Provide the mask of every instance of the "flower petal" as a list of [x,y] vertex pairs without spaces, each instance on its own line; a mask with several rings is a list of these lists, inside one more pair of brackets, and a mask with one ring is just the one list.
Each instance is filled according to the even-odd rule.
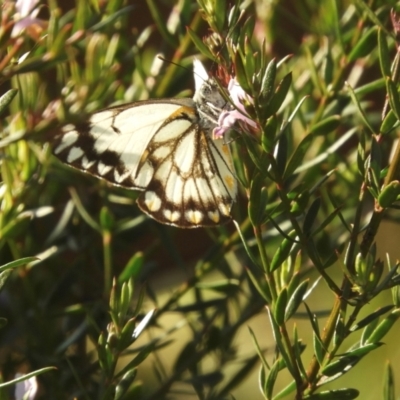
[[36,6],[39,2],[39,0],[17,0],[15,7],[21,19],[25,17],[28,17],[31,12]]

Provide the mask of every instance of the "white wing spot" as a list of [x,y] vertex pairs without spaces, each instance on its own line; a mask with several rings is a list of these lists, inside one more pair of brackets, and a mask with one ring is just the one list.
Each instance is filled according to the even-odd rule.
[[76,131],[76,129],[74,125],[72,124],[68,124],[62,127],[62,131],[66,133],[69,133],[69,131]]
[[198,210],[187,210],[185,213],[185,217],[190,223],[198,225],[196,224],[198,224],[202,221],[204,216],[202,212]]
[[167,209],[163,211],[165,218],[170,221],[173,222],[177,221],[180,217],[181,213],[177,211],[172,211]]
[[54,151],[55,155],[60,153],[65,149],[71,146],[77,141],[79,136],[73,125],[67,125],[63,130],[68,127],[72,130],[64,134],[61,142]]
[[68,163],[71,163],[81,157],[84,153],[82,149],[78,147],[72,147],[68,155],[67,160]]
[[87,157],[85,156],[83,156],[81,162],[82,168],[87,169],[91,168],[90,167],[94,165],[95,161],[89,161]]
[[230,206],[222,202],[220,203],[219,203],[218,207],[221,213],[222,214],[228,216],[230,215]]
[[107,174],[112,168],[112,166],[106,165],[104,163],[100,162],[98,164],[98,174],[102,176]]
[[214,223],[218,223],[220,220],[220,215],[218,211],[208,211],[208,216]]
[[145,203],[149,211],[154,212],[156,212],[160,210],[162,203],[161,199],[160,199],[154,191],[147,191],[145,194],[144,204]]
[[126,179],[131,174],[129,173],[131,172],[127,171],[122,174],[121,175],[117,169],[115,169],[114,172],[114,179],[116,183],[120,183]]

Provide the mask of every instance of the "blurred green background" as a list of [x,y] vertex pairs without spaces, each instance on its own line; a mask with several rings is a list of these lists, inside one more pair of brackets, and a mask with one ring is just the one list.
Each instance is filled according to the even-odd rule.
[[[17,16],[14,1],[3,2],[0,37],[2,94],[14,87],[19,93],[2,114],[0,210],[0,265],[31,255],[39,258],[12,271],[0,292],[0,316],[8,321],[0,331],[0,365],[4,382],[13,379],[16,372],[26,373],[51,365],[58,369],[39,376],[39,399],[115,399],[113,390],[122,377],[117,372],[139,354],[143,355],[131,369],[137,376],[129,381],[125,399],[229,399],[264,399],[259,388],[260,359],[248,327],[252,329],[266,358],[273,364],[276,350],[265,302],[246,272],[254,268],[232,223],[215,229],[182,230],[161,225],[140,213],[135,203],[138,193],[113,186],[65,166],[50,155],[51,138],[60,124],[78,120],[107,106],[159,97],[190,97],[193,92],[192,57],[201,57],[212,74],[217,64],[200,55],[188,33],[188,27],[204,40],[212,33],[196,1],[62,1],[48,0],[33,5],[32,24],[13,34],[14,22],[28,15]],[[362,182],[357,166],[357,145],[372,138],[344,85],[345,80],[354,88],[372,126],[379,131],[386,93],[379,65],[376,23],[361,3],[367,4],[384,27],[391,32],[390,9],[397,6],[397,1],[271,1],[253,0],[239,2],[245,18],[255,23],[251,42],[269,60],[290,57],[278,71],[277,83],[291,70],[294,83],[277,117],[283,126],[303,96],[308,96],[287,130],[289,154],[324,116],[340,115],[340,123],[332,131],[317,135],[300,163],[305,166],[322,154],[325,158],[303,172],[296,172],[286,186],[295,193],[310,188],[335,168],[335,176],[311,194],[324,200],[315,226],[320,225],[333,209],[329,199],[334,198],[348,224],[352,225]],[[392,363],[396,385],[400,383],[398,323],[383,340],[386,344],[365,358],[350,372],[327,388],[356,387],[365,400],[381,398],[386,360]],[[338,218],[324,228],[314,243],[324,260],[335,258],[327,272],[339,286],[343,276],[339,261],[350,235]],[[389,210],[376,238],[377,256],[384,260],[387,252],[393,264],[399,259],[398,213]],[[336,297],[322,280],[306,302],[323,328]],[[291,335],[295,323],[303,343],[308,345],[302,356],[307,367],[313,354],[312,328],[302,305],[287,325]],[[257,247],[247,215],[248,188],[241,187],[233,213],[254,252]],[[126,323],[133,317],[132,329],[151,309],[158,309],[155,317],[130,350],[121,337]],[[267,256],[272,258],[283,239],[270,219],[261,227]],[[357,320],[393,301],[389,289],[366,305]],[[304,252],[297,259],[301,275],[315,282],[319,275]],[[383,170],[398,138],[396,128],[381,141]],[[132,286],[129,310],[122,311],[122,299],[110,304],[110,297],[126,289],[129,278]],[[361,221],[366,225],[373,206],[372,196],[366,200]],[[275,394],[292,380],[285,372],[278,378]],[[271,204],[279,203],[275,182],[268,183]],[[231,143],[236,164],[241,163],[240,140]],[[287,233],[289,220],[284,214],[276,216],[280,227]],[[341,346],[343,352],[360,338],[358,331]],[[391,59],[395,58],[397,42],[389,38]],[[0,395],[5,399],[12,398],[13,389],[7,388]],[[276,272],[277,277],[285,287],[285,272]],[[256,276],[263,283],[264,273]]]

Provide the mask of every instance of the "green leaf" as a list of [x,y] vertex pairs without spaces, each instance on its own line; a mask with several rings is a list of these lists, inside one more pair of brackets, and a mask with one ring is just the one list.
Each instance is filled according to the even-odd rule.
[[275,115],[269,118],[266,123],[264,128],[262,129],[262,133],[261,142],[263,150],[267,153],[271,153],[273,151],[274,143],[278,125],[278,120]]
[[266,116],[268,117],[274,114],[278,111],[286,97],[290,88],[292,81],[292,73],[290,72],[282,79],[274,93],[268,106],[265,112]]
[[262,363],[263,367],[265,370],[266,371],[270,369],[270,367],[260,347],[256,337],[253,331],[250,327],[248,327],[253,343],[256,349],[256,351]]
[[115,220],[114,217],[107,206],[103,206],[100,211],[100,218],[99,216],[100,224],[101,228],[106,231],[112,231],[115,224]]
[[[91,32],[94,32],[101,31],[108,26],[116,22],[122,17],[127,15],[130,11],[134,9],[134,6],[127,6],[123,7],[119,6],[118,9],[111,11],[109,15],[105,16],[101,21],[93,25],[89,28]],[[111,4],[111,1],[106,4]]]
[[343,313],[339,313],[337,319],[334,332],[333,341],[335,347],[340,345],[345,338],[347,333],[347,331],[345,327]]
[[340,126],[341,120],[341,116],[339,115],[334,115],[326,118],[320,121],[311,127],[309,134],[311,134],[315,136],[322,135],[326,135],[331,132],[335,130]]
[[19,267],[30,263],[36,261],[40,259],[36,257],[26,257],[8,263],[0,267],[0,272],[2,272],[6,270]]
[[340,357],[323,368],[322,367],[321,373],[326,376],[331,377],[338,374],[342,375],[349,371],[359,360],[359,358],[355,356],[343,356],[341,357]]
[[334,219],[340,214],[341,210],[342,209],[336,209],[331,213],[330,213],[326,219],[319,224],[317,228],[313,231],[311,236],[314,237],[324,230],[333,220]]
[[311,233],[312,227],[317,217],[321,204],[321,200],[318,196],[312,203],[308,210],[304,219],[303,228],[304,234],[308,237],[309,237]]
[[130,305],[133,297],[134,289],[133,280],[128,280],[128,281],[122,283],[120,294],[119,309],[119,313],[121,318],[127,316],[129,311]]
[[277,145],[276,160],[276,170],[280,177],[284,174],[284,173],[286,165],[288,152],[288,139],[285,134],[284,134],[280,136],[279,141]]
[[261,224],[265,217],[265,212],[268,200],[268,193],[266,187],[264,187],[264,177],[260,174],[256,174],[251,183],[249,199],[248,206],[248,214],[251,222],[253,226],[257,226]]
[[[311,325],[313,329],[318,338],[321,342],[322,343],[320,336],[319,326],[318,324],[318,320],[315,314],[313,314],[307,304],[308,303],[304,303]],[[317,281],[318,283],[318,280]]]
[[338,150],[341,147],[354,135],[358,132],[358,128],[352,128],[346,132],[347,133],[342,134],[340,138],[335,140],[333,144],[324,151],[317,156],[310,160],[302,163],[295,169],[294,173],[297,174],[311,168],[312,167],[321,163],[328,158],[331,154],[335,154]]
[[136,318],[130,318],[125,324],[121,331],[118,346],[119,351],[123,351],[126,350],[129,345],[132,344],[135,339],[133,336],[133,333],[137,324]]
[[233,221],[234,224],[237,230],[242,241],[242,243],[245,249],[247,254],[254,264],[254,265],[258,266],[262,271],[262,269],[257,261],[255,257],[252,253],[250,248],[248,245],[246,240],[241,232],[239,224],[235,221]]
[[[254,85],[256,89],[257,88],[257,84],[255,72],[256,68],[256,59],[254,56],[254,52],[251,46],[251,43],[248,36],[245,36],[244,46],[245,45],[244,51],[244,55],[246,74],[248,78],[246,79],[250,82],[251,80],[253,84],[252,87],[252,93],[254,89]],[[256,19],[252,18],[251,18],[247,20],[251,20],[253,24],[255,20]]]
[[385,368],[383,387],[383,400],[395,400],[395,391],[394,376],[392,368],[389,362],[387,362]]
[[154,343],[150,343],[150,344],[145,346],[121,371],[119,371],[117,376],[123,376],[129,371],[141,364],[148,356],[152,352],[154,348]]
[[227,13],[226,14],[227,9],[226,0],[220,0],[215,2],[214,1],[213,19],[218,32],[222,32],[225,28],[225,21]]
[[294,324],[293,329],[293,349],[296,361],[297,364],[300,372],[303,377],[307,376],[307,373],[304,366],[303,361],[301,356],[304,351],[306,347],[299,338],[298,332],[296,324]]
[[293,294],[288,300],[285,312],[285,321],[289,320],[294,313],[295,313],[302,302],[308,287],[309,280],[308,279],[301,282],[301,283],[296,289]]
[[74,203],[78,211],[81,216],[89,226],[90,226],[95,230],[99,232],[103,231],[102,230],[98,223],[95,221],[87,211],[83,205],[75,188],[70,188],[69,190]]
[[277,324],[280,326],[284,323],[285,319],[285,311],[287,303],[287,289],[283,288],[279,294],[274,308],[274,316]]
[[263,104],[268,104],[272,97],[276,75],[276,60],[274,57],[269,63],[266,69],[263,77],[261,83],[261,90],[259,100],[260,104],[265,105]]
[[131,385],[135,378],[137,373],[137,369],[133,367],[133,369],[127,371],[120,380],[115,387],[115,393],[114,400],[119,400],[123,398],[124,394],[126,394]]
[[10,89],[4,94],[0,97],[0,113],[2,113],[11,102],[14,98],[18,92],[18,90],[16,89]]
[[370,131],[373,135],[375,133],[373,128],[368,120],[368,119],[365,113],[360,104],[356,94],[355,93],[353,89],[348,82],[345,82],[346,86],[349,92],[350,96],[357,108],[359,112],[361,118],[365,125]]
[[277,377],[278,377],[279,367],[279,359],[277,359],[272,366],[272,367],[268,374],[265,385],[265,394],[267,399],[271,399],[272,397],[273,391]]
[[121,284],[127,281],[132,278],[134,279],[138,276],[142,269],[144,261],[144,256],[142,252],[136,252],[130,259],[121,273],[118,278],[118,282]]
[[212,53],[197,34],[189,27],[187,29],[188,34],[198,50],[206,57],[214,61],[214,57]]
[[312,313],[307,304],[307,303],[304,302],[305,307],[310,321],[313,329],[313,341],[314,353],[316,357],[319,364],[321,365],[323,361],[324,357],[325,351],[320,335],[318,320],[316,315]]
[[96,347],[98,360],[102,370],[106,373],[109,373],[111,366],[111,360],[110,353],[107,348],[106,350],[107,343],[107,339],[104,332],[102,332],[99,336],[98,342]]
[[288,233],[288,238],[284,238],[279,247],[276,251],[272,259],[270,266],[270,272],[274,271],[281,266],[283,262],[287,259],[292,248],[295,243],[295,239],[297,235],[295,230],[292,230],[292,231]]
[[374,26],[367,31],[367,32],[363,34],[358,42],[352,49],[348,57],[348,62],[352,62],[358,59],[366,56],[370,54],[377,46],[377,28],[378,27]]
[[288,371],[293,375],[294,373],[290,358],[285,349],[285,345],[284,345],[279,327],[270,309],[270,307],[267,307],[267,309],[274,337],[277,347],[279,350]]
[[264,157],[266,153],[262,152],[262,147],[251,138],[246,135],[242,135],[241,137],[244,142],[244,146],[246,149],[251,159],[254,164],[259,170],[261,173],[265,174],[265,168]]
[[379,60],[380,64],[381,72],[384,78],[392,76],[391,75],[391,64],[388,45],[387,46],[386,36],[382,29],[378,29],[378,40]]
[[390,77],[386,77],[386,86],[389,99],[389,103],[393,112],[398,120],[400,120],[400,100],[396,85]]
[[289,394],[294,392],[296,389],[296,382],[294,381],[292,381],[283,389],[276,395],[273,398],[273,400],[280,400],[286,398]]
[[382,339],[389,331],[400,316],[400,308],[396,308],[398,309],[393,310],[387,317],[380,322],[380,323],[374,330],[371,334],[366,341],[366,344],[377,343],[381,341]]
[[398,120],[395,114],[391,108],[388,113],[386,115],[384,119],[381,124],[379,131],[380,133],[385,134],[389,133],[397,122],[398,122]]
[[313,342],[314,354],[320,366],[321,365],[322,365],[324,358],[324,353],[325,355],[323,348],[322,343],[319,337],[314,330],[313,335]]
[[256,277],[249,268],[246,268],[246,271],[248,274],[252,283],[256,289],[267,303],[268,304],[270,304],[272,299],[270,291],[267,283],[265,279]]
[[[288,296],[289,298],[293,296],[293,294],[300,284],[301,278],[301,276],[298,270],[294,270],[296,271],[293,273],[287,286]],[[298,245],[296,245],[296,248],[298,248]],[[297,256],[296,254],[296,258],[297,260]]]
[[246,93],[251,94],[252,91],[250,86],[247,80],[247,75],[244,64],[243,63],[242,58],[239,52],[236,52],[234,63],[235,66],[236,78],[238,82],[241,87]]
[[364,0],[354,0],[354,4],[362,10],[367,16],[373,24],[375,26],[379,27],[383,30],[389,35],[390,34],[377,16],[376,14],[368,5]]
[[364,346],[367,340],[378,325],[379,323],[379,319],[375,318],[368,323],[362,333],[361,339],[360,342]]
[[57,370],[57,368],[55,367],[46,367],[23,375],[22,376],[4,383],[0,383],[0,388],[4,388],[29,379],[33,377],[38,376],[44,373]]
[[343,389],[331,390],[315,394],[307,395],[302,398],[305,400],[349,400],[356,399],[359,395],[359,391],[355,389],[349,388],[350,389],[344,388]]
[[368,325],[373,321],[378,318],[382,315],[387,313],[389,311],[394,307],[391,303],[390,305],[383,307],[378,308],[377,310],[367,316],[360,321],[358,322],[350,328],[350,332],[354,332],[358,330],[359,329],[363,328]]
[[365,356],[372,351],[382,346],[384,344],[382,343],[375,343],[371,344],[368,344],[357,348],[353,350],[349,351],[345,353],[345,356],[350,357],[357,357],[359,362],[364,356]]
[[286,168],[283,178],[284,181],[291,179],[294,172],[299,166],[301,164],[306,153],[309,149],[314,138],[312,134],[305,136],[297,147],[290,159]]

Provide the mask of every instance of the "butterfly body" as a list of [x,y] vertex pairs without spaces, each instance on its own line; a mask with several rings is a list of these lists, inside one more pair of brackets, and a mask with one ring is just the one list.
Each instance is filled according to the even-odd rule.
[[212,82],[207,78],[197,87],[194,99],[160,99],[144,101],[111,108],[96,113],[86,122],[73,125],[66,125],[55,137],[53,151],[56,156],[69,165],[104,179],[116,185],[142,191],[137,200],[139,207],[146,213],[159,222],[185,228],[219,225],[229,220],[232,203],[236,195],[236,181],[232,173],[233,167],[229,148],[223,139],[212,140],[212,132],[221,109],[226,103]]

